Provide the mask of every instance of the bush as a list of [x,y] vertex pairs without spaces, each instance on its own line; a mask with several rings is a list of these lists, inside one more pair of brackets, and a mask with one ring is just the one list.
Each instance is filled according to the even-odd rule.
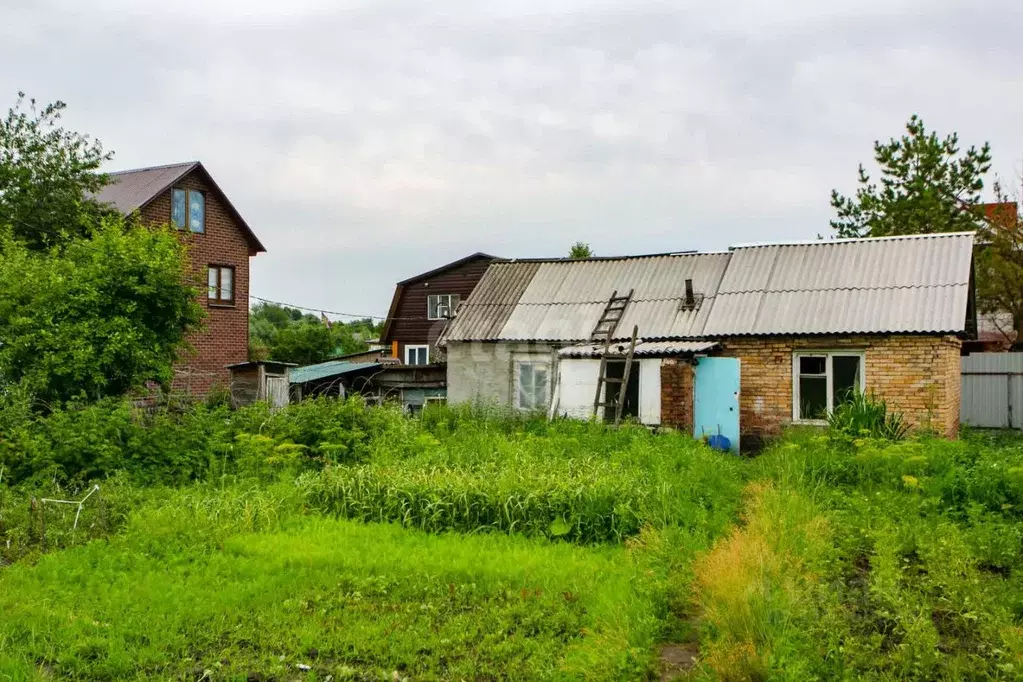
[[834,431],[856,438],[866,437],[897,441],[905,437],[909,428],[901,413],[889,411],[885,400],[856,391],[845,401],[836,407],[828,417],[829,427]]

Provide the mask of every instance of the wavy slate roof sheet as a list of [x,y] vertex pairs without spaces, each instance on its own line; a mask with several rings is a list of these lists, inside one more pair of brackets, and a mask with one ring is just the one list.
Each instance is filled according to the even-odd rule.
[[[690,339],[742,335],[923,332],[950,333],[965,331],[973,244],[973,233],[944,234],[733,247],[726,253],[690,254],[579,260],[495,262],[457,313],[442,338],[454,341],[529,340],[559,342],[587,341],[613,291],[635,290],[614,337],[624,340],[636,324],[645,340]],[[681,306],[685,279],[693,279],[694,290],[705,297],[697,311],[684,311]]]
[[[729,257],[728,253],[647,256],[610,259],[498,262],[492,264],[471,295],[459,309],[444,338],[448,340],[518,340],[581,341],[588,340],[612,293],[624,294],[633,289],[633,296],[616,331],[615,338],[629,338],[633,325],[638,325],[645,339],[689,337],[699,333],[709,312],[711,300]],[[696,311],[681,310],[686,278],[693,280],[695,289],[706,297]]]
[[735,247],[703,334],[707,336],[794,334],[920,332],[961,332],[965,328],[973,245],[972,232],[856,240],[840,240],[799,244]]

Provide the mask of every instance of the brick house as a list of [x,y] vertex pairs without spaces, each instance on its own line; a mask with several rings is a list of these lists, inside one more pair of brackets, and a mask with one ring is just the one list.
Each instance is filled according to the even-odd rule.
[[[976,334],[972,232],[734,247],[722,253],[687,253],[615,258],[494,262],[440,338],[447,351],[448,400],[454,402],[477,400],[572,417],[591,418],[595,402],[617,402],[623,374],[617,384],[597,384],[605,344],[594,342],[602,318],[606,319],[615,297],[629,296],[612,330],[608,364],[622,365],[634,327],[639,331],[623,402],[624,413],[645,424],[673,426],[701,436],[717,431],[749,444],[778,433],[788,423],[820,423],[851,390],[881,396],[915,427],[951,436],[958,430],[961,343]],[[597,386],[607,389],[602,401]]]
[[216,385],[227,385],[230,377],[229,365],[246,362],[248,358],[249,282],[249,258],[266,251],[246,222],[201,163],[191,162],[110,173],[110,183],[96,196],[99,201],[111,204],[126,216],[137,216],[143,224],[154,226],[170,225],[176,228],[182,242],[186,245],[192,279],[199,288],[199,301],[207,315],[203,326],[189,337],[191,349],[183,351],[175,368],[174,390],[202,397]]
[[390,307],[380,337],[380,342],[391,348],[391,355],[406,365],[428,365],[442,363],[443,355],[435,343],[449,316],[454,314],[460,302],[468,298],[495,257],[482,252],[478,252],[397,283]]

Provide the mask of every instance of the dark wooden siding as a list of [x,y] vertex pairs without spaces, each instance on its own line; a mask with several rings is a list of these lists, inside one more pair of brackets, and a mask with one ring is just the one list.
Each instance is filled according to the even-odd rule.
[[404,362],[405,345],[431,345],[430,357],[431,363],[438,359],[435,348],[435,343],[444,326],[445,320],[428,320],[428,296],[432,294],[458,294],[461,302],[466,300],[484,274],[491,260],[483,257],[474,260],[428,278],[402,286],[397,305],[393,312],[393,319],[387,337],[381,340],[387,343],[398,341],[398,356]]

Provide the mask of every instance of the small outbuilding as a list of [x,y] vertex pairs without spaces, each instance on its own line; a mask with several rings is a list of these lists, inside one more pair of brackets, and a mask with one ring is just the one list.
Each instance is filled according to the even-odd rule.
[[232,403],[235,407],[253,404],[259,401],[267,401],[274,407],[282,407],[289,402],[290,373],[295,364],[271,361],[252,361],[229,365]]
[[855,390],[878,395],[916,427],[951,436],[958,430],[961,343],[976,334],[972,233],[957,233],[741,246],[717,253],[686,253],[614,258],[494,261],[440,338],[447,352],[448,400],[453,403],[476,400],[556,415],[602,418],[597,391],[603,343],[597,342],[610,324],[613,356],[605,372],[612,388],[634,329],[639,332],[622,411],[644,424],[672,426],[700,436],[722,434],[735,446],[778,433],[786,423],[822,423],[836,406]]

